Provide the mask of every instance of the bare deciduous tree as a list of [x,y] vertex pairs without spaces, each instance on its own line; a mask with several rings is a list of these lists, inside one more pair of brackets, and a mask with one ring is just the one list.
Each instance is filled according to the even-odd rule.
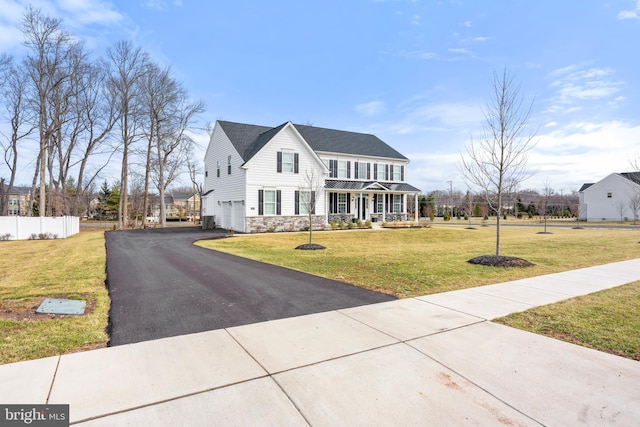
[[160,214],[159,222],[162,227],[166,226],[166,209],[164,195],[166,189],[187,166],[187,158],[192,149],[193,141],[187,131],[193,125],[199,114],[204,111],[204,104],[200,101],[191,100],[186,89],[176,80],[172,77],[170,71],[151,67],[154,71],[150,73],[154,76],[147,91],[148,101],[146,105],[148,109],[150,134],[153,140],[153,156],[150,160],[153,171],[153,177],[159,192]]
[[497,212],[495,256],[500,256],[500,221],[503,205],[503,197],[532,174],[527,168],[527,154],[534,144],[535,131],[527,134],[533,103],[525,105],[518,86],[514,82],[513,78],[505,69],[501,75],[494,72],[492,84],[493,91],[492,96],[484,110],[485,123],[480,139],[471,141],[467,146],[467,155],[461,157],[461,171],[470,184],[479,188],[485,196],[490,208]]
[[122,154],[122,161],[120,185],[120,196],[118,214],[119,228],[126,228],[128,221],[128,196],[129,154],[135,141],[141,137],[139,127],[142,114],[140,106],[140,96],[139,83],[147,71],[149,61],[148,56],[141,48],[137,48],[129,41],[119,41],[106,52],[111,66],[109,77],[109,85],[116,107],[121,138],[120,147]]
[[0,133],[0,149],[2,153],[4,162],[8,168],[9,172],[8,182],[2,176],[0,188],[0,215],[8,215],[9,195],[13,189],[18,168],[18,151],[20,143],[31,134],[35,129],[34,121],[30,110],[27,106],[26,83],[26,75],[18,70],[11,57],[3,56],[0,59],[0,93],[3,99],[9,126],[7,135]]
[[65,104],[51,105],[53,99],[63,102],[65,98],[57,96],[65,83],[70,77],[71,70],[67,67],[69,55],[74,52],[74,48],[77,44],[68,32],[63,29],[60,20],[43,15],[40,11],[28,6],[20,24],[20,28],[25,38],[24,43],[28,51],[24,61],[24,66],[31,84],[32,102],[38,116],[39,150],[37,171],[33,176],[39,176],[40,181],[39,200],[39,216],[44,216],[48,208],[46,201],[46,179],[47,165],[51,166],[52,141],[58,130],[59,123],[51,119],[59,116],[54,109]]
[[303,184],[299,186],[299,190],[295,194],[300,212],[296,212],[296,214],[306,213],[308,216],[309,245],[312,243],[313,222],[313,217],[316,212],[316,204],[317,202],[316,195],[319,194],[324,185],[322,179],[312,170],[306,170]]

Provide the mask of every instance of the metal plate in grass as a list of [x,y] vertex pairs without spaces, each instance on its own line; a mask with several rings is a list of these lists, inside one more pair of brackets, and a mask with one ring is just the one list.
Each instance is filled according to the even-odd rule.
[[80,300],[57,299],[51,298],[46,298],[38,308],[35,313],[57,314],[80,315],[84,314],[86,303],[86,301]]

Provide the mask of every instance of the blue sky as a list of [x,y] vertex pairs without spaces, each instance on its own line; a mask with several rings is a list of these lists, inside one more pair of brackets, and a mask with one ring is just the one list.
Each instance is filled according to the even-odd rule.
[[[578,189],[583,182],[594,182],[613,172],[629,171],[629,159],[640,153],[640,0],[453,0],[449,1],[391,0],[236,0],[232,1],[90,0],[18,1],[0,0],[0,52],[21,53],[21,34],[14,28],[28,2],[50,15],[63,18],[65,27],[84,41],[98,55],[116,40],[129,39],[150,53],[159,64],[169,65],[194,97],[204,100],[207,107],[202,123],[223,120],[275,126],[287,121],[375,134],[409,158],[408,181],[425,192],[447,188],[451,179],[455,190],[466,191],[466,184],[457,167],[469,138],[478,136],[484,122],[482,111],[490,96],[492,74],[506,68],[515,76],[526,99],[534,101],[531,125],[538,128],[537,144],[530,154],[529,164],[536,174],[521,187],[541,189],[547,180],[554,189],[565,194]],[[207,138],[200,134],[197,141],[206,149]]]

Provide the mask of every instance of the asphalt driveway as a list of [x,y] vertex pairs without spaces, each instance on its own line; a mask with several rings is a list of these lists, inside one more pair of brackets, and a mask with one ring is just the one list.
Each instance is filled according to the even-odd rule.
[[393,300],[392,296],[371,291],[347,284],[206,249],[193,245],[196,240],[221,237],[221,230],[204,230],[194,227],[161,229],[112,231],[106,233],[107,265],[107,285],[111,296],[110,325],[111,345],[119,345],[264,321],[315,313]]

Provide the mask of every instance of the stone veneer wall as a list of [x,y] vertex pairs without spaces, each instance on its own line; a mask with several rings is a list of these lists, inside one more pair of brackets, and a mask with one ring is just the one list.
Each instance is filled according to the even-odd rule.
[[[308,225],[309,217],[305,215],[306,216],[265,216],[247,217],[246,222],[246,228],[248,233],[280,232],[303,231]],[[312,216],[312,224],[313,230],[320,230],[324,229],[325,223],[324,216],[320,215]]]

